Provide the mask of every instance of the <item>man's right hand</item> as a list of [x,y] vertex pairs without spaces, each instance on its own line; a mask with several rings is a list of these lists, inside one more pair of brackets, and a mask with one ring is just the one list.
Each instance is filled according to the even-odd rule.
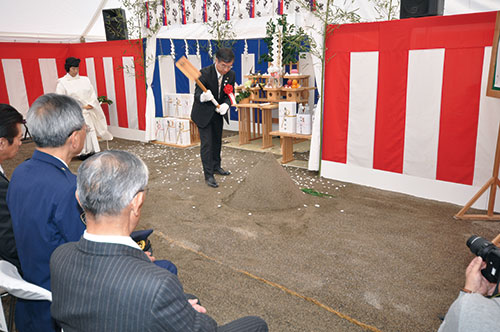
[[481,274],[481,270],[486,267],[486,263],[482,259],[480,256],[476,256],[471,262],[467,268],[465,273],[466,279],[465,284],[465,288],[473,292],[474,293],[478,293],[484,296],[492,294],[496,286],[496,284],[490,282]]
[[200,102],[206,102],[210,101],[214,98],[212,92],[209,90],[208,90],[204,92],[200,95]]

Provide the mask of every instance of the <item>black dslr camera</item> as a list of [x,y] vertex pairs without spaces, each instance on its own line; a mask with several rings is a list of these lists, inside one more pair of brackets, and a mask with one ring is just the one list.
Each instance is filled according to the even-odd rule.
[[481,257],[487,263],[486,267],[481,271],[483,276],[491,283],[498,283],[498,275],[500,268],[500,249],[491,242],[483,238],[476,235],[472,235],[467,241],[467,245],[474,254]]

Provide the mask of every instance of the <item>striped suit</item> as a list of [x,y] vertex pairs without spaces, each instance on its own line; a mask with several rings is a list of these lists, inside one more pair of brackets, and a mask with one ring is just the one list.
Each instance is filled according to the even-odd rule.
[[52,255],[50,264],[53,301],[51,308],[52,316],[58,321],[65,332],[82,331],[115,331],[119,332],[158,331],[267,331],[267,325],[260,318],[247,317],[219,328],[214,320],[206,314],[201,314],[194,310],[187,300],[181,284],[175,275],[151,263],[146,255],[141,251],[125,245],[93,242],[82,238],[79,242],[65,244],[56,249]]

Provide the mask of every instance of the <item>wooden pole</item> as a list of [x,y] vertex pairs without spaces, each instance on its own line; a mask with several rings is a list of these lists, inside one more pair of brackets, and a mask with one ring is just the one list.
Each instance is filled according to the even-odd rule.
[[[500,187],[499,173],[500,163],[500,123],[497,138],[496,150],[493,168],[493,175],[481,188],[472,198],[454,217],[455,219],[470,220],[472,219],[477,220],[500,220],[500,215],[494,213],[494,206],[496,197],[497,187]],[[472,215],[474,214],[465,215],[467,211],[488,188],[490,188],[490,194],[489,198],[487,214],[482,215],[480,214]]]

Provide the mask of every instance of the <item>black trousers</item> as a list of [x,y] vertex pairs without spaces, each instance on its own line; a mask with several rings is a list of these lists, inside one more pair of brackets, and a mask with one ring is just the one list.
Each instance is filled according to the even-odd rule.
[[214,174],[214,170],[221,166],[221,147],[222,141],[223,121],[223,117],[217,113],[218,114],[214,114],[207,126],[202,128],[198,127],[200,136],[200,153],[205,179],[206,179]]
[[253,316],[248,316],[236,320],[222,326],[219,326],[217,330],[219,332],[268,332],[268,328],[267,324],[264,320],[259,317]]

